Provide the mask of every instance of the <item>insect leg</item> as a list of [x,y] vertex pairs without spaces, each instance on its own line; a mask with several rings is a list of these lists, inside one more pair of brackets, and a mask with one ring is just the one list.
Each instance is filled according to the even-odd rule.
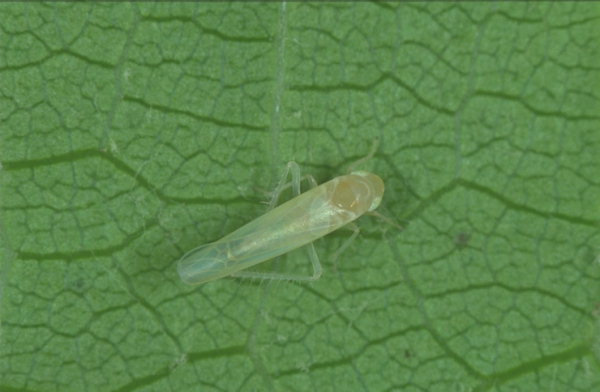
[[283,190],[287,189],[290,186],[286,182],[288,176],[291,171],[292,180],[291,182],[295,196],[300,194],[300,169],[297,163],[291,161],[287,163],[283,176],[280,179],[277,185],[272,194],[268,209],[270,210],[275,207],[278,201],[279,197]]
[[[276,188],[272,191],[268,209],[271,209],[275,207],[282,192],[292,187],[295,197],[301,193],[301,182],[304,180],[308,180],[311,188],[316,187],[318,184],[312,175],[308,174],[301,176],[298,164],[293,161],[287,163],[284,173],[280,179]],[[288,176],[291,172],[292,179],[290,182],[286,182]]]
[[344,242],[332,256],[332,261],[336,266],[337,259],[340,255],[342,253],[349,247],[352,242],[360,232],[359,228],[355,223],[351,222],[346,225],[342,227],[345,228],[349,229],[353,231],[352,235],[347,239]]
[[382,220],[388,224],[402,231],[404,230],[404,227],[403,227],[397,223],[392,219],[376,211],[369,211],[365,213],[365,215],[369,215],[377,217],[377,218]]
[[[300,178],[300,182],[304,181],[308,181],[310,185],[310,188],[316,187],[318,184],[312,175],[306,174]],[[275,195],[275,191],[269,193],[272,198],[274,197],[278,199],[281,192],[282,192],[293,186],[292,182],[288,182],[284,184],[278,189],[279,193],[278,195]],[[275,205],[270,202],[269,203],[269,210],[275,207]]]
[[[304,281],[313,281],[319,279],[322,273],[322,268],[314,244],[310,242],[307,246],[308,255],[312,265],[313,271],[312,276],[305,276],[292,274],[288,274],[265,272],[240,271],[231,275],[232,277],[251,278],[279,280]],[[307,179],[311,188],[316,187],[318,184],[312,175],[306,175],[300,178],[300,170],[298,166],[295,162],[289,162],[283,176],[274,192],[273,197],[270,204],[270,208],[273,208],[281,192],[291,186],[296,196],[300,194],[300,184],[302,180]],[[284,183],[290,170],[292,173],[292,179],[291,183]]]
[[380,141],[379,137],[378,137],[374,139],[374,140],[369,153],[365,156],[353,162],[349,165],[347,169],[347,173],[349,173],[353,172],[356,167],[371,159],[375,154],[379,147]]
[[[313,268],[313,275],[309,277],[301,276],[295,280],[303,280],[308,281],[317,280],[321,276],[322,272],[322,267],[319,260],[318,255],[315,248],[313,243],[309,243],[307,247],[308,254]],[[300,173],[298,167],[298,172],[295,178],[292,171],[292,184],[293,190],[296,196],[301,193],[300,186],[301,179],[299,175]],[[305,175],[308,180],[311,188],[315,188],[318,184],[312,175]]]
[[313,269],[313,274],[310,276],[306,276],[293,274],[289,274],[270,272],[263,272],[241,271],[231,274],[230,276],[238,278],[250,278],[263,279],[278,280],[301,281],[315,281],[322,275],[322,268],[317,254],[313,244],[312,243],[308,245],[308,253]]
[[[351,163],[348,167],[347,171],[349,173],[353,172],[356,167],[371,159],[375,154],[379,147],[380,143],[379,137],[376,137],[374,140],[369,153],[365,156]],[[387,217],[380,213],[376,211],[369,211],[364,214],[367,215],[371,215],[376,217],[382,220],[388,224],[395,227],[401,231],[405,229],[402,226],[395,222],[395,220]],[[352,240],[354,236],[350,238]]]

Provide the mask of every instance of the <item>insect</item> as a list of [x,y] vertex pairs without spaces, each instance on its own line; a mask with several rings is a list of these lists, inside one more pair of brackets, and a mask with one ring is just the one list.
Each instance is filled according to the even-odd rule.
[[[348,224],[354,233],[335,254],[341,253],[358,233],[358,227],[351,222],[365,213],[376,209],[380,204],[384,191],[384,183],[377,175],[364,171],[353,171],[348,174],[337,177],[318,186],[312,176],[306,176],[314,188],[300,194],[300,170],[296,162],[289,162],[270,203],[271,210],[219,240],[199,247],[185,254],[178,262],[178,271],[181,278],[186,284],[199,284],[227,276],[301,280],[315,280],[320,277],[322,269],[312,242]],[[241,271],[305,245],[309,245],[309,255],[313,268],[313,275],[305,277],[269,273]],[[281,191],[289,187],[285,182],[290,170],[292,175],[292,186],[296,197],[274,208]]]

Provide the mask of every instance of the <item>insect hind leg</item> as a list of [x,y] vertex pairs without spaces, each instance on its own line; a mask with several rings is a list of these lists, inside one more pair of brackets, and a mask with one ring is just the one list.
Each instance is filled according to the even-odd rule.
[[314,281],[319,279],[322,273],[322,267],[313,244],[307,245],[308,253],[313,269],[313,274],[309,276],[271,272],[267,272],[239,271],[229,276],[239,278],[247,278],[262,279],[277,280],[300,281],[298,282]]

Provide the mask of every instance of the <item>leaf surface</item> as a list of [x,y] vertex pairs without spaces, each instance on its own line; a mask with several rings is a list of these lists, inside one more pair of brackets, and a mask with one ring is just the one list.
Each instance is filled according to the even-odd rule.
[[[600,389],[600,147],[599,62],[600,10],[595,3],[435,3],[291,3],[95,3],[2,4],[0,8],[0,148],[1,153],[0,390],[5,391],[427,391],[590,391]],[[320,182],[343,173],[348,164],[366,155],[376,137],[382,142],[374,158],[360,166],[381,175],[387,186],[380,212],[403,225],[403,231],[372,217],[360,218],[361,234],[335,264],[329,258],[350,234],[340,231],[316,243],[326,273],[313,284],[225,279],[194,287],[182,285],[174,264],[187,250],[217,239],[259,215],[286,162],[293,160]],[[299,251],[265,268],[309,273],[309,262]]]

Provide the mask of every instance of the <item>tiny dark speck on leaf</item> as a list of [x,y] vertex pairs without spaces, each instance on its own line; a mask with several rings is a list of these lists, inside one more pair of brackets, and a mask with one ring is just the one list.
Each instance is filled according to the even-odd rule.
[[470,240],[471,236],[471,234],[465,232],[461,232],[456,235],[455,239],[455,243],[457,247],[457,248],[461,249],[465,248],[468,244]]
[[80,278],[71,282],[70,287],[71,285],[71,289],[79,293],[85,291],[85,283],[84,279]]

